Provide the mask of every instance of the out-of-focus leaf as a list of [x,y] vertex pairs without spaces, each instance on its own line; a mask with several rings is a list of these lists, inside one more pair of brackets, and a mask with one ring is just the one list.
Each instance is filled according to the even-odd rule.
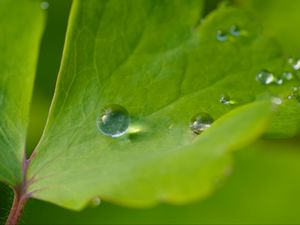
[[248,9],[260,19],[264,26],[264,32],[276,39],[284,49],[287,56],[300,57],[300,47],[299,43],[300,37],[300,32],[297,28],[300,20],[300,1],[294,0],[288,0],[284,1],[280,0],[263,0],[265,1],[257,0],[235,0],[235,2],[242,7]]
[[22,0],[18,1],[12,0],[1,0],[0,3],[0,98],[0,180],[11,186],[19,185],[22,181],[22,173],[21,168],[24,155],[25,147],[26,132],[28,120],[28,115],[31,95],[38,53],[38,49],[44,23],[44,19],[43,12],[38,1],[32,1]]

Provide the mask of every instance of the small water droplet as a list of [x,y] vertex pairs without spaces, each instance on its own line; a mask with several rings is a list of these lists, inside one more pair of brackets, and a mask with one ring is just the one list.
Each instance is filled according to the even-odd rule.
[[200,113],[193,117],[190,123],[190,128],[195,134],[199,134],[210,127],[214,120],[213,119],[209,114],[205,113]]
[[299,70],[300,68],[300,59],[298,59],[293,65],[293,69],[295,70]]
[[279,78],[280,79],[276,79],[276,81],[275,81],[277,85],[282,85],[283,83],[283,79]]
[[276,79],[274,75],[270,72],[266,70],[263,70],[257,74],[256,79],[256,80],[262,84],[266,85],[276,82]]
[[220,99],[220,103],[224,104],[225,105],[231,105],[236,104],[236,102],[232,100],[231,99],[229,95],[223,94],[225,95],[222,95]]
[[46,10],[49,8],[49,3],[47,1],[43,1],[42,3],[41,1],[40,7],[41,9]]
[[294,70],[299,70],[300,68],[300,59],[289,58],[288,61],[288,62]]
[[295,99],[299,102],[300,102],[300,87],[294,87],[293,86],[292,91],[288,96],[287,98],[290,100],[294,98]]
[[282,104],[282,99],[278,97],[272,97],[271,101],[272,101],[273,104],[280,105]]
[[221,30],[218,30],[217,33],[216,37],[218,41],[223,42],[227,41],[228,37],[227,33]]
[[107,136],[114,137],[119,137],[125,134],[128,129],[130,123],[130,119],[128,111],[126,109],[119,105],[114,104],[109,106],[104,109],[102,113],[98,116],[97,121],[97,126],[100,132],[105,135]]
[[236,37],[240,36],[240,32],[241,34],[240,29],[238,26],[234,25],[233,24],[230,28],[230,34]]
[[93,197],[90,201],[90,206],[95,207],[99,206],[101,203],[101,199],[97,196],[95,197]]
[[282,77],[282,79],[287,80],[287,81],[292,80],[294,76],[293,75],[291,72],[283,72]]

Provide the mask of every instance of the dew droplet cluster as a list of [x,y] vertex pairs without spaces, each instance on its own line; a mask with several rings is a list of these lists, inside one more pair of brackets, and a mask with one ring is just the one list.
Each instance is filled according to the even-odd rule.
[[288,60],[289,70],[284,71],[281,73],[276,74],[265,69],[262,70],[258,72],[256,76],[256,80],[260,83],[264,85],[268,85],[273,84],[281,85],[298,77],[299,72],[300,68],[300,59],[289,58]]
[[241,36],[241,30],[238,25],[233,25],[227,30],[221,30],[221,29],[217,31],[216,38],[218,41],[223,42],[227,41],[231,37],[237,38],[237,37]]
[[[294,80],[298,80],[299,82],[300,74],[300,59],[290,58],[288,58],[287,63],[287,69],[281,73],[276,74],[267,70],[264,69],[257,73],[256,76],[256,81],[257,81],[263,85],[282,85],[289,82],[290,81]],[[300,86],[296,87],[297,86],[294,86],[287,97],[288,100],[295,99],[300,102]],[[273,98],[272,101],[273,103],[278,105],[282,103],[282,99],[278,98],[281,100],[275,101]]]
[[294,99],[298,101],[299,103],[300,101],[300,85],[299,87],[295,86],[294,86],[291,91],[289,95],[288,94],[288,99],[290,100]]
[[[131,120],[129,113],[125,108],[116,104],[105,107],[97,118],[96,124],[98,129],[103,135],[115,138],[122,136],[128,132]],[[275,74],[275,73],[268,70],[264,69],[258,72],[255,77],[256,81],[263,85],[281,85],[294,79],[299,77],[298,76],[297,72],[300,71],[300,59],[288,58],[288,65],[290,66],[290,70],[286,70],[279,74]],[[209,114],[202,112],[192,118],[189,125],[190,130],[195,134],[200,134],[204,131],[210,127],[214,120]],[[290,99],[295,99],[300,103],[300,86],[294,86],[291,91],[287,98]],[[230,96],[226,94],[220,96],[219,103],[226,105],[232,105],[236,104],[236,101],[232,100]],[[239,36],[240,29],[236,26],[231,26],[229,33],[233,36]],[[227,34],[222,31],[217,33],[217,37],[219,41],[226,41],[228,37]],[[271,99],[273,104],[278,105],[282,104],[283,100],[279,97],[272,97]]]
[[[127,133],[129,129],[130,123],[130,116],[127,110],[123,107],[116,104],[105,107],[97,118],[96,124],[98,129],[103,135],[108,136],[113,138],[120,137]],[[191,119],[189,127],[192,132],[196,134],[200,134],[205,130],[209,128],[214,121],[210,115],[206,113],[202,112],[199,113]]]

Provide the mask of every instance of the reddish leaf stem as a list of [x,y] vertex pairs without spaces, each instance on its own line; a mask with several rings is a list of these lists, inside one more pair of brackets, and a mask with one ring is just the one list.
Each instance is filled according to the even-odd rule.
[[22,212],[25,205],[27,201],[30,196],[30,193],[27,193],[27,187],[28,183],[26,178],[27,170],[29,162],[26,158],[26,155],[24,154],[23,164],[22,169],[23,177],[22,184],[14,187],[13,189],[14,191],[14,198],[12,206],[8,217],[6,223],[6,225],[17,225],[21,217]]
[[27,197],[23,195],[21,191],[16,191],[18,190],[14,189],[14,198],[13,202],[8,218],[6,222],[6,225],[17,225],[19,221],[25,204],[28,198]]

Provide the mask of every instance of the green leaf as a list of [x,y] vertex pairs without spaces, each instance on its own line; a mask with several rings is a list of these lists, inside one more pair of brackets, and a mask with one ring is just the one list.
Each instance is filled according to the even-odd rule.
[[[28,179],[34,181],[28,188],[35,198],[46,200],[73,209],[80,209],[94,196],[123,204],[138,206],[152,205],[158,201],[182,203],[206,196],[212,191],[215,179],[220,178],[230,163],[229,150],[241,147],[256,138],[263,130],[269,110],[265,103],[253,103],[234,110],[220,119],[206,132],[196,137],[189,128],[189,121],[196,114],[204,110],[216,119],[232,110],[233,106],[222,105],[219,101],[221,95],[227,93],[240,104],[251,102],[268,90],[277,96],[287,90],[287,86],[281,87],[275,86],[267,87],[255,81],[256,73],[263,68],[275,69],[282,68],[281,51],[275,43],[261,35],[259,25],[246,13],[234,8],[222,8],[210,15],[201,25],[197,27],[202,6],[202,1],[100,1],[74,1],[69,26],[61,70],[48,122],[42,138],[32,158],[28,173]],[[119,138],[111,138],[103,135],[96,129],[96,118],[104,107],[110,104],[120,104],[128,110],[132,119],[132,125],[127,135]],[[233,24],[242,28],[242,34],[238,38],[230,36],[228,42],[221,42],[216,39],[218,29],[229,29]],[[291,119],[288,124],[278,122],[278,126],[288,127],[296,121]],[[290,129],[280,130],[282,134]]]
[[[286,100],[288,96],[292,91],[293,86],[299,87],[300,71],[296,71],[285,65],[289,58],[300,59],[300,47],[299,42],[300,36],[300,32],[297,28],[300,17],[299,11],[300,5],[300,1],[288,0],[284,1],[278,0],[267,0],[263,1],[257,0],[234,0],[239,6],[248,10],[262,23],[264,29],[263,31],[263,35],[267,35],[273,38],[279,43],[284,52],[286,63],[279,63],[282,69],[273,71],[279,75],[285,71],[289,71],[293,73],[295,77],[297,77],[296,81],[288,84],[286,89],[282,91],[281,97]],[[299,106],[297,101],[294,99],[291,101],[285,101],[282,110],[279,111],[269,129],[269,136],[274,137],[282,137],[283,132],[285,137],[291,137],[298,133],[299,133],[300,120],[299,113]]]
[[242,150],[235,153],[235,161],[233,171],[225,183],[221,183],[218,191],[213,195],[202,201],[182,206],[160,205],[150,209],[133,209],[112,205],[104,202],[97,208],[90,208],[78,213],[70,211],[48,204],[37,201],[30,202],[27,209],[24,220],[29,224],[64,224],[68,223],[75,224],[300,224],[300,219],[298,206],[300,199],[299,187],[300,185],[300,165],[299,138],[294,140],[277,141],[261,141]]
[[22,173],[21,168],[24,155],[26,131],[27,127],[28,119],[29,106],[33,84],[39,44],[43,28],[44,20],[44,16],[37,1],[28,1],[2,0],[0,3],[0,25],[1,29],[0,40],[0,116],[0,181],[4,182],[11,186],[19,185],[22,181]]
[[[241,107],[227,114],[214,123],[211,128],[198,137],[194,137],[185,129],[181,128],[166,132],[157,131],[151,139],[133,143],[123,139],[122,150],[119,143],[114,144],[109,150],[94,146],[90,147],[88,152],[81,156],[82,149],[78,146],[72,147],[71,151],[62,152],[69,157],[60,155],[38,165],[34,164],[39,172],[35,174],[36,182],[30,188],[34,197],[46,200],[73,209],[80,209],[94,196],[100,195],[102,199],[106,199],[121,204],[136,206],[149,206],[160,200],[177,204],[187,202],[207,195],[213,190],[214,184],[218,179],[222,179],[230,165],[231,159],[228,153],[230,149],[235,149],[246,144],[254,139],[264,130],[269,112],[268,104],[264,102],[259,102]],[[45,173],[40,176],[40,170]],[[96,141],[93,145],[100,145]],[[145,144],[147,148],[142,148]]]

